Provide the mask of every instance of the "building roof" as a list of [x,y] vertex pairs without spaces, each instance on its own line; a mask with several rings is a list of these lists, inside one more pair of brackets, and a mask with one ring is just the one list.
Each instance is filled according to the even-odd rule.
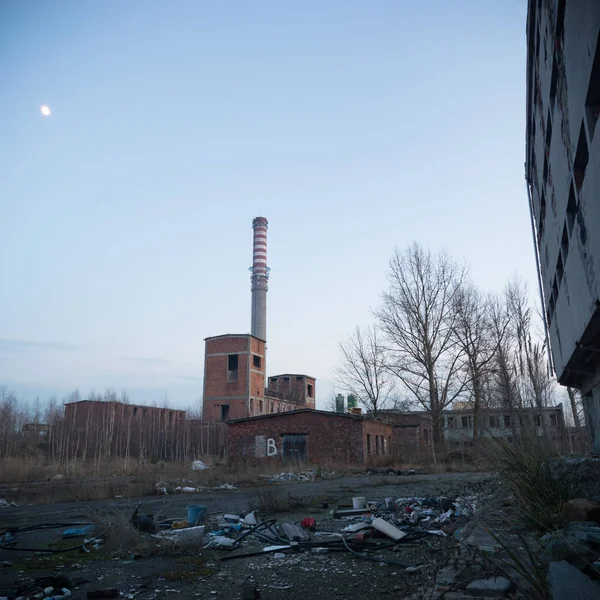
[[186,413],[185,409],[177,409],[173,408],[156,406],[146,405],[140,405],[127,403],[117,400],[99,400],[85,399],[83,400],[74,401],[68,402],[64,402],[65,406],[70,405],[86,403],[92,403],[102,405],[116,404],[134,408],[141,408],[148,409],[170,411]]
[[[278,374],[270,376],[269,375],[269,379],[275,378],[288,377],[304,377],[310,379],[312,379],[316,381],[316,377],[311,376],[309,375],[297,373],[284,373],[282,374]],[[328,411],[323,411],[326,412]]]
[[345,413],[339,413],[314,409],[305,408],[292,411],[253,416],[228,421],[227,424],[235,424],[250,421],[282,417],[287,417],[303,413],[311,413],[330,416],[331,417],[347,418],[357,420],[381,421],[378,419],[374,419],[363,414],[362,415]]
[[205,341],[222,338],[246,338],[251,337],[266,343],[266,341],[256,336],[249,333],[243,334],[224,334],[213,336],[206,337],[204,340]]

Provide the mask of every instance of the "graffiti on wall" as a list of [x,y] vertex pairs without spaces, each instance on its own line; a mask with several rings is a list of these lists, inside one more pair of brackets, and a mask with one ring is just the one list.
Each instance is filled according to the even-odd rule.
[[278,455],[278,451],[275,438],[268,438],[263,435],[260,436],[255,436],[255,455],[257,458],[272,457]]

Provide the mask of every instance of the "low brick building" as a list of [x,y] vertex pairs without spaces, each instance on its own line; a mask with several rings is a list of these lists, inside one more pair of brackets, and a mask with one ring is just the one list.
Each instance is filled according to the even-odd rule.
[[258,461],[269,460],[275,462],[324,464],[373,465],[383,463],[391,457],[393,428],[391,424],[362,415],[343,414],[309,409],[292,411],[228,421],[228,458],[229,462],[244,461]]
[[392,445],[394,457],[399,460],[418,460],[430,458],[432,454],[432,421],[429,415],[417,412],[400,412],[393,409],[387,410],[378,410],[378,415],[381,420],[391,423],[393,426]]

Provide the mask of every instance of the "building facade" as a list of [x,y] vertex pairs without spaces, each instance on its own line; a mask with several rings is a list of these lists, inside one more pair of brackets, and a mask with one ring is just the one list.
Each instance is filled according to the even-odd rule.
[[393,429],[391,424],[361,415],[342,414],[310,409],[301,409],[296,411],[265,415],[232,421],[228,422],[228,460],[232,462],[241,461],[260,461],[269,460],[274,462],[293,463],[367,465],[382,463],[389,459],[391,455]]
[[208,422],[222,422],[256,416],[286,412],[303,408],[314,408],[316,379],[305,375],[282,375],[269,378],[269,389],[265,388],[265,367],[266,345],[264,341],[250,334],[228,334],[206,338],[205,343],[204,387],[203,398],[203,421]]
[[554,370],[560,383],[581,390],[594,453],[600,451],[600,353],[600,236],[596,234],[600,229],[600,129],[597,122],[600,114],[600,4],[597,0],[529,0],[527,25],[527,79],[526,176],[541,295]]
[[[482,409],[479,413],[479,435],[483,440],[492,438],[499,439],[522,435],[546,435],[550,439],[558,442],[565,436],[565,424],[562,404],[551,407],[547,407],[540,410],[536,408],[524,408],[511,412],[507,409],[499,408]],[[448,449],[470,448],[473,443],[473,427],[474,413],[472,408],[459,408],[443,411],[444,427],[444,439]]]

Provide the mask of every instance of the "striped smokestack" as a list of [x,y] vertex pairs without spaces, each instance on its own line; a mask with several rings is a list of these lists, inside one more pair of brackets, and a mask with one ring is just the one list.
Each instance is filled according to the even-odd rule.
[[253,265],[250,269],[251,273],[252,310],[251,319],[251,334],[260,339],[266,341],[266,295],[268,288],[269,269],[267,266],[267,250],[266,239],[268,224],[267,218],[262,217],[258,217],[254,219],[252,224],[254,232],[253,239]]

